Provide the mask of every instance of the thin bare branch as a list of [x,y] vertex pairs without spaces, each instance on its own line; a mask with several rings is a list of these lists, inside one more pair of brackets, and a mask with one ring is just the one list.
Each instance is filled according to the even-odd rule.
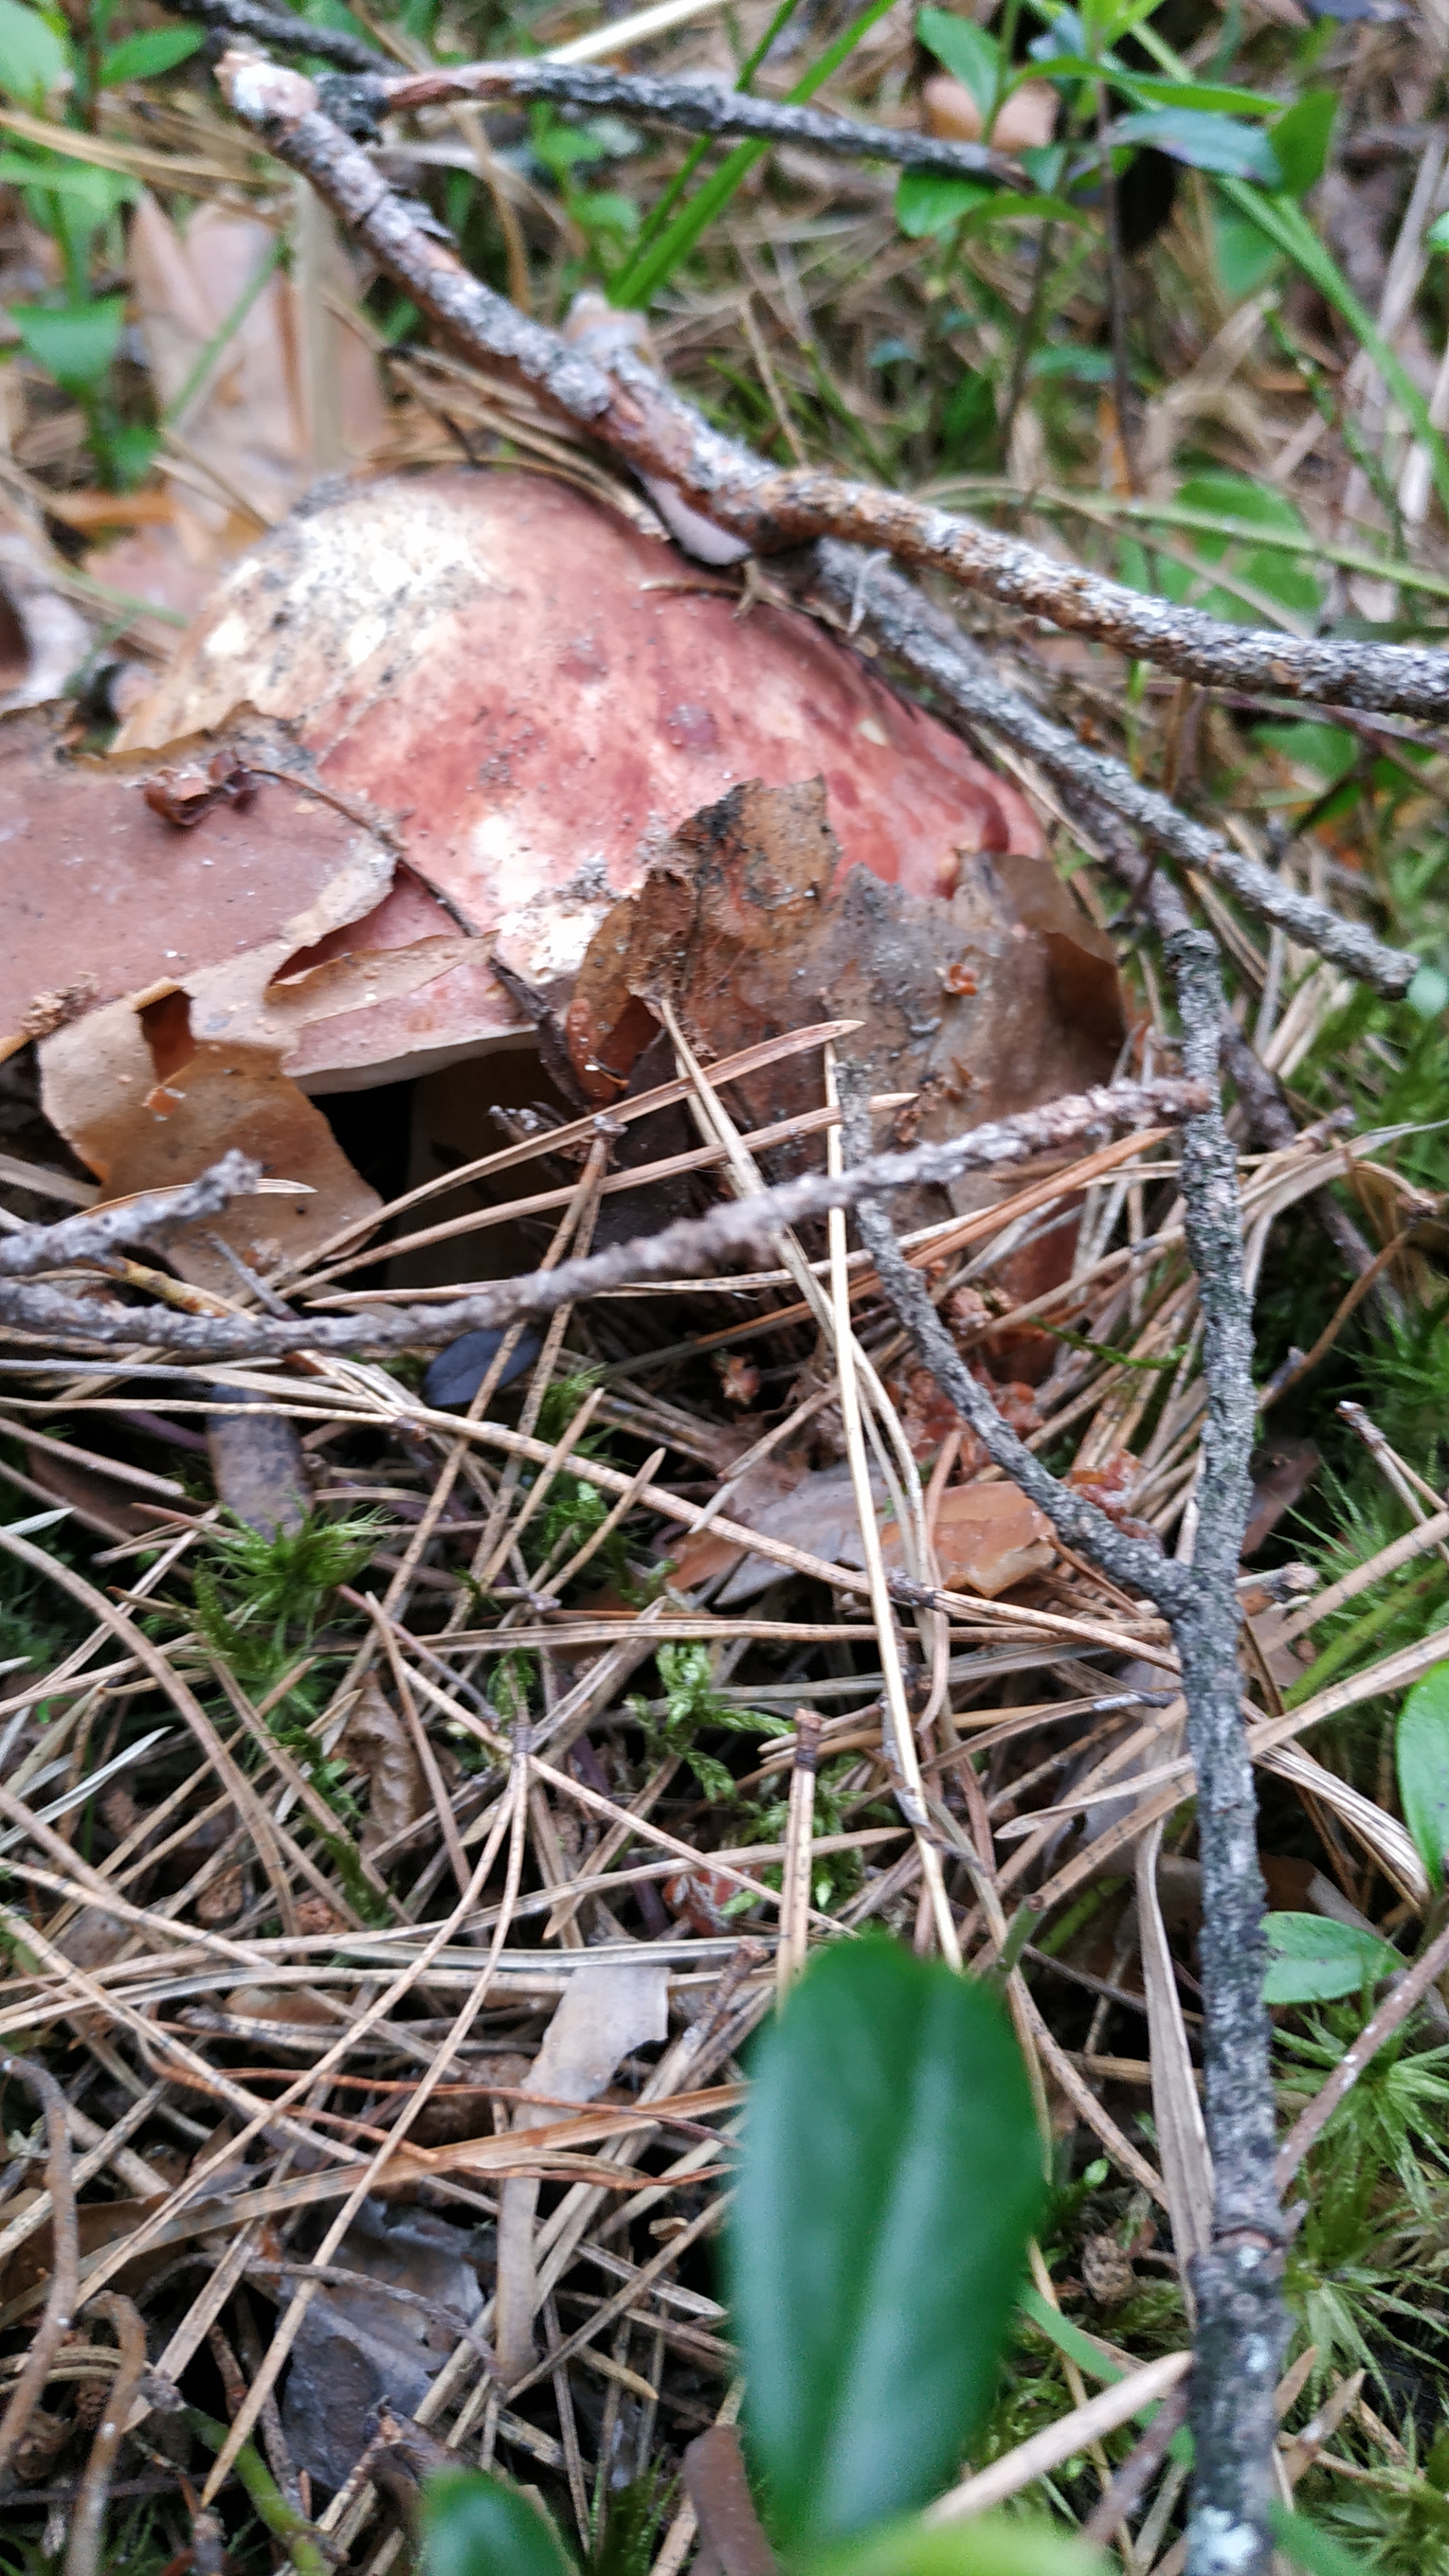
[[1019,163],[981,144],[948,140],[907,129],[867,125],[843,116],[685,79],[671,79],[535,60],[503,60],[403,74],[389,79],[319,86],[319,97],[326,112],[372,110],[377,117],[450,101],[545,100],[590,111],[619,110],[642,124],[721,138],[754,138],[798,145],[841,158],[886,160],[900,167],[993,181],[1016,191],[1031,185]]
[[[143,1310],[90,1299],[80,1301],[57,1289],[0,1282],[0,1318],[61,1342],[146,1343],[217,1359],[313,1352],[384,1352],[445,1344],[466,1331],[550,1314],[576,1300],[622,1284],[708,1270],[730,1256],[769,1243],[784,1227],[855,1204],[868,1193],[947,1183],[972,1170],[992,1170],[1068,1144],[1098,1128],[1146,1126],[1191,1117],[1204,1102],[1200,1083],[1172,1081],[1099,1087],[945,1140],[882,1156],[844,1175],[812,1174],[719,1206],[707,1215],[449,1302],[353,1315],[320,1315],[285,1324],[268,1315],[203,1316],[154,1305]],[[37,1231],[49,1240],[88,1218]]]

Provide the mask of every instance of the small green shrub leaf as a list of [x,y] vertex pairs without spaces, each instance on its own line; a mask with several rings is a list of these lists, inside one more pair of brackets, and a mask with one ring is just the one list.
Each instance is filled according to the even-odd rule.
[[895,2522],[808,2563],[806,2576],[1105,2576],[1109,2562],[1095,2549],[1042,2517],[989,2514],[952,2524],[931,2525],[919,2520]]
[[1117,120],[1109,130],[1108,139],[1112,144],[1148,144],[1171,158],[1203,170],[1256,181],[1275,191],[1282,186],[1282,174],[1272,143],[1263,132],[1236,119],[1211,112],[1179,108],[1145,110]]
[[491,2474],[441,2471],[426,2482],[423,2511],[423,2564],[426,2576],[575,2576],[574,2566],[551,2521],[535,2502]]
[[1283,1913],[1265,1918],[1270,1958],[1264,1985],[1264,1999],[1271,2004],[1293,2004],[1330,2000],[1358,1992],[1364,1985],[1398,1973],[1405,1964],[1399,1953],[1372,1933],[1314,1914]]
[[11,305],[9,311],[27,354],[66,391],[87,393],[100,384],[117,350],[124,322],[125,299],[119,295],[69,307]]
[[829,2546],[924,2503],[952,2472],[988,2403],[1043,2193],[1041,2153],[1027,2078],[1009,2026],[990,1994],[882,1938],[839,1945],[816,1961],[758,2048],[727,2254],[729,2300],[747,2374],[747,2435],[762,2482],[762,2506],[781,2544],[792,2551]]
[[916,28],[922,43],[969,92],[984,117],[988,116],[995,100],[1000,69],[1000,51],[994,38],[967,18],[944,9],[927,6],[919,11]]
[[204,29],[185,27],[152,28],[126,38],[105,55],[98,78],[102,87],[116,86],[130,80],[147,80],[174,68],[194,54],[205,40]]
[[0,89],[29,105],[38,104],[68,76],[71,68],[70,47],[39,12],[22,4],[22,0],[0,0]]
[[1325,167],[1338,103],[1336,94],[1329,89],[1307,91],[1271,128],[1271,143],[1281,171],[1283,188],[1293,197],[1302,197],[1317,183]]
[[1396,1749],[1399,1790],[1404,1821],[1436,1890],[1443,1886],[1446,1855],[1449,1851],[1449,1662],[1434,1667],[1407,1695],[1398,1723]]
[[[1204,564],[1219,565],[1251,586],[1251,590],[1308,622],[1317,617],[1322,597],[1322,582],[1311,539],[1300,515],[1286,495],[1243,476],[1220,470],[1194,475],[1180,486],[1175,498],[1181,507],[1225,524],[1220,531],[1194,527],[1187,541]],[[1164,557],[1158,560],[1159,587],[1167,597],[1186,600],[1210,615],[1239,621],[1259,615],[1227,581],[1205,590],[1187,567]],[[1267,535],[1294,542],[1257,545],[1230,531],[1234,527],[1261,527]]]
[[896,189],[895,212],[898,228],[910,239],[947,231],[959,220],[990,200],[995,192],[976,182],[924,171],[905,171]]
[[1436,968],[1424,964],[1418,970],[1408,988],[1405,998],[1408,1005],[1421,1019],[1429,1020],[1441,1016],[1449,1006],[1449,977]]

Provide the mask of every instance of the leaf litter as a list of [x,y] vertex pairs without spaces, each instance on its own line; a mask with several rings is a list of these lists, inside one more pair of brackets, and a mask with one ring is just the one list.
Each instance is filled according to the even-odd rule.
[[[419,2427],[538,2486],[579,2530],[731,2405],[733,2355],[707,2254],[738,2111],[740,2051],[773,2004],[776,1950],[871,1920],[929,1939],[922,1838],[888,1720],[887,1666],[904,1664],[956,1937],[983,1967],[1021,1891],[1053,2125],[1106,2236],[1063,2216],[1048,2249],[1064,2296],[1087,2296],[1141,2356],[1185,2333],[1177,2265],[1201,2215],[1191,1814],[1162,1625],[1073,1557],[924,1389],[860,1252],[839,1283],[809,1230],[767,1271],[619,1290],[566,1311],[561,1331],[397,1362],[185,1369],[136,1347],[80,1362],[8,1335],[6,1477],[72,1507],[53,1545],[117,1606],[92,1630],[50,1598],[0,1714],[11,1819],[7,2043],[50,2055],[70,2095],[83,2295],[115,2283],[143,2309],[153,2365],[122,2460],[133,2487],[174,2497],[232,2431],[244,2491],[292,2548],[388,2563],[387,2469]],[[329,452],[287,342],[319,321],[274,272],[179,436],[164,550],[136,536],[90,555],[98,578],[189,613],[227,560],[236,568],[157,685],[131,666],[125,756],[103,766],[60,753],[52,720],[6,743],[51,856],[66,796],[109,881],[32,950],[7,942],[13,1050],[38,1043],[42,1099],[24,1105],[40,1185],[116,1195],[191,1176],[237,1138],[294,1188],[182,1230],[125,1291],[325,1314],[492,1277],[491,1243],[576,1252],[819,1158],[835,1117],[829,1046],[865,1077],[880,1139],[927,1137],[1171,1058],[1161,1010],[1118,982],[1111,941],[1042,855],[1061,823],[1039,781],[1003,778],[790,607],[757,602],[745,620],[577,448],[561,481],[440,471],[284,514]],[[1193,1511],[1202,1405],[1197,1310],[1166,1133],[921,1195],[908,1244],[964,1354],[1033,1444],[1125,1526],[1170,1546]],[[1298,1746],[1302,1731],[1395,1687],[1402,1665],[1367,1641],[1344,1698],[1305,1656],[1324,1609],[1282,1557],[1246,1593],[1254,1749],[1328,1878],[1287,1854],[1312,1896],[1274,1951],[1286,2001],[1351,1994],[1398,1957],[1373,1920],[1417,1900],[1443,1860],[1413,1824],[1443,1805],[1432,1722],[1400,1796]],[[341,1081],[441,1080],[460,1047],[476,1087],[500,1044],[528,1064],[505,1143],[371,1189],[310,1097]],[[203,246],[264,267],[267,226],[203,207],[185,242],[143,197],[136,282],[155,380],[171,401],[234,300]],[[1395,1230],[1409,1206],[1392,1143],[1311,1133],[1243,1165],[1251,1244],[1339,1176]],[[64,2341],[16,2469],[49,2512],[73,2500],[115,2350]],[[61,2171],[12,2094],[3,2312],[17,2356],[53,2273],[48,2210],[9,2244]],[[578,594],[524,620],[549,685],[532,686],[486,581],[459,576],[462,528],[506,592],[509,529],[551,530]],[[828,1288],[842,1285],[874,1438],[865,1486],[847,1452]],[[542,447],[525,402],[420,355],[412,382]],[[424,444],[420,414],[380,416],[370,365],[354,369],[353,455]],[[598,661],[625,613],[684,635],[620,692]],[[1032,2385],[1068,2416],[1086,2363],[1036,2323],[1022,2327]],[[793,1877],[784,1798],[818,1727],[813,1841]],[[1311,980],[1267,1054],[1290,1072],[1335,1005]],[[513,726],[440,759],[471,707],[437,690],[440,661]],[[1304,1463],[1281,1441],[1264,1450],[1258,1544]],[[867,1609],[867,1515],[900,1591],[887,1630]],[[567,774],[591,695],[615,774]],[[305,631],[268,648],[262,606],[281,573]],[[1398,1533],[1357,1569],[1369,1605],[1405,1561]],[[132,1746],[125,1805],[75,1792]],[[1108,2009],[1147,2032],[1145,2058],[1104,2053]],[[197,908],[155,892],[186,851]],[[210,793],[256,760],[257,803]],[[965,134],[961,101],[927,97],[928,115]],[[154,664],[177,631],[135,622]]]

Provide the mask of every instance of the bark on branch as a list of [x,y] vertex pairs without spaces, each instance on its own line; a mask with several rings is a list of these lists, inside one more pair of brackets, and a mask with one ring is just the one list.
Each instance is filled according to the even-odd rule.
[[[281,1321],[267,1315],[204,1316],[165,1306],[129,1307],[0,1279],[0,1320],[66,1344],[139,1342],[209,1358],[280,1357],[303,1351],[386,1352],[445,1344],[464,1332],[544,1315],[607,1288],[703,1271],[769,1242],[785,1228],[856,1203],[867,1193],[946,1184],[970,1170],[996,1169],[1104,1132],[1178,1122],[1199,1113],[1208,1094],[1200,1080],[1168,1080],[1095,1088],[953,1138],[877,1156],[842,1175],[811,1174],[717,1207],[703,1217],[481,1291],[448,1304]],[[255,1168],[234,1154],[187,1189],[208,1194],[205,1213],[214,1213],[228,1195],[255,1186]],[[47,1246],[96,1220],[80,1218],[10,1238],[21,1251],[32,1233]],[[154,1194],[168,1222],[188,1191]],[[138,1201],[115,1213],[135,1228]]]
[[[507,60],[455,67],[439,67],[380,80],[345,84],[345,104],[354,115],[369,107],[376,117],[452,101],[544,100],[594,113],[617,109],[642,124],[726,139],[755,138],[800,146],[842,158],[884,160],[905,168],[992,181],[1017,191],[1031,186],[1019,163],[987,146],[863,123],[841,115],[696,82],[539,61]],[[324,110],[333,110],[334,94],[325,83],[318,88]]]

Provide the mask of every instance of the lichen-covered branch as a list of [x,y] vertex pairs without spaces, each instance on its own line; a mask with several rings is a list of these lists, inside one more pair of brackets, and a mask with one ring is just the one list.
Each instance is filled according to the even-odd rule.
[[[477,1292],[448,1304],[278,1320],[268,1314],[198,1315],[160,1306],[138,1308],[74,1296],[59,1288],[0,1279],[0,1320],[66,1344],[138,1342],[215,1359],[328,1351],[380,1353],[445,1344],[466,1331],[547,1315],[576,1300],[623,1284],[688,1275],[767,1244],[783,1229],[859,1201],[868,1192],[948,1184],[970,1170],[992,1170],[1076,1143],[1091,1134],[1181,1121],[1200,1111],[1207,1093],[1199,1080],[1101,1086],[952,1138],[877,1157],[845,1174],[813,1173],[718,1206],[704,1216]],[[233,1154],[187,1189],[211,1193],[204,1210],[211,1214],[235,1188],[238,1167],[245,1186],[254,1186],[255,1169]],[[52,1247],[89,1220],[77,1219],[12,1237],[18,1252],[33,1237],[49,1248],[43,1260],[75,1258]],[[170,1222],[186,1192],[154,1194]],[[140,1201],[114,1212],[134,1228]]]
[[[883,160],[901,167],[992,181],[1019,191],[1031,185],[1018,162],[981,144],[950,140],[910,130],[868,125],[841,115],[690,80],[623,73],[604,68],[559,64],[533,59],[438,67],[375,81],[346,83],[345,104],[354,114],[370,106],[377,116],[452,101],[544,100],[594,113],[617,109],[642,124],[726,139],[754,138],[804,147],[838,157]],[[324,109],[333,110],[335,95],[325,82],[318,87]]]
[[78,1262],[108,1258],[119,1245],[159,1239],[180,1226],[219,1215],[232,1199],[254,1192],[263,1176],[261,1165],[233,1149],[195,1180],[172,1189],[149,1192],[44,1226],[29,1226],[0,1240],[0,1279],[17,1279]]

